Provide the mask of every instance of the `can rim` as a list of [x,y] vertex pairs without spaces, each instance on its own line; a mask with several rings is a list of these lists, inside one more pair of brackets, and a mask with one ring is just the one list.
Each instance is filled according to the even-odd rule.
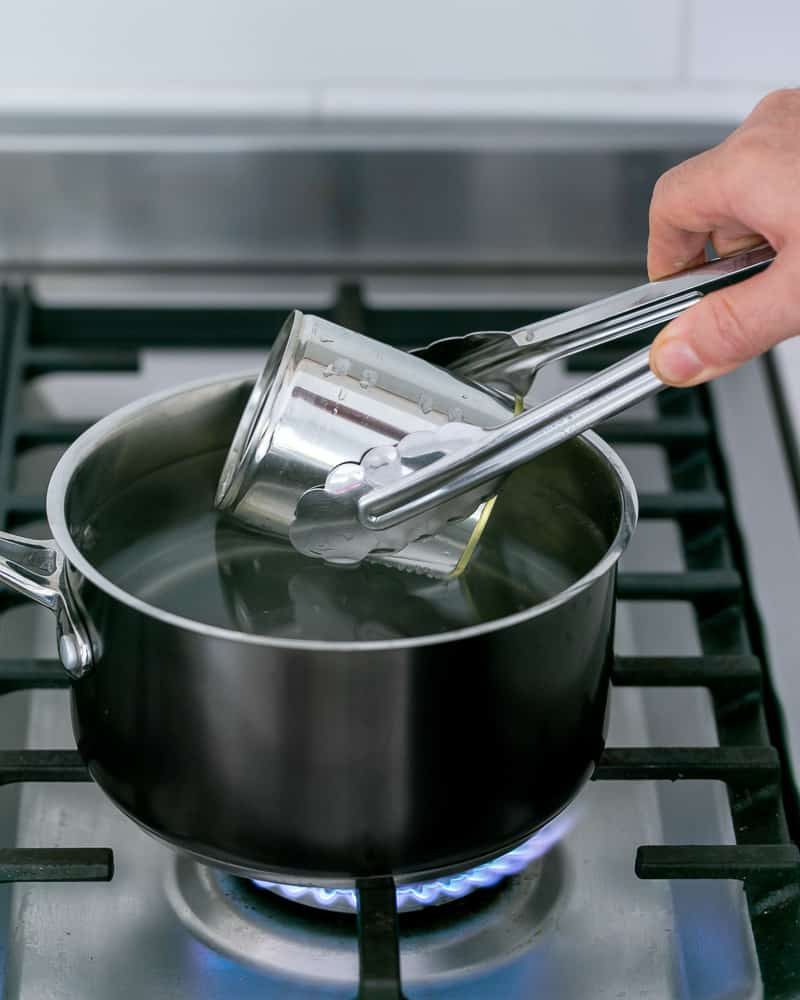
[[268,450],[272,432],[272,417],[277,397],[285,381],[284,376],[293,353],[292,347],[302,327],[304,316],[299,310],[293,310],[283,323],[247,401],[223,465],[214,500],[215,506],[220,510],[232,510],[241,498],[250,483],[260,455]]

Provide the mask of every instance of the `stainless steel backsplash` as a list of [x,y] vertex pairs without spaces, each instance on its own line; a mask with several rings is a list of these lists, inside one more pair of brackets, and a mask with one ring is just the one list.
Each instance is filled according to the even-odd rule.
[[663,170],[720,137],[712,128],[665,137],[665,144],[655,143],[652,129],[610,142],[589,141],[592,133],[578,133],[577,145],[564,136],[538,142],[534,133],[522,142],[516,133],[474,133],[431,146],[412,136],[357,146],[330,140],[280,143],[280,136],[196,140],[188,146],[165,137],[113,143],[63,140],[47,144],[18,134],[11,143],[0,133],[0,266],[13,269],[162,267],[267,268],[371,271],[424,268],[499,270],[629,269],[641,265],[646,240],[648,203],[653,183]]

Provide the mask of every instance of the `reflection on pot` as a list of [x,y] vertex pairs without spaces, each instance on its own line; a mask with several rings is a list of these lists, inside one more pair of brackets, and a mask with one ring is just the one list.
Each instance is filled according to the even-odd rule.
[[238,629],[247,633],[331,641],[374,641],[437,633],[474,624],[481,616],[473,604],[468,580],[437,580],[376,565],[348,568],[328,566],[297,554],[288,544],[244,531],[222,518],[216,527],[215,540],[220,582],[228,609]]
[[216,560],[224,599],[236,628],[247,633],[329,641],[371,641],[435,634],[475,625],[525,609],[561,590],[567,582],[563,566],[551,565],[539,554],[513,543],[510,537],[487,535],[467,571],[456,579],[441,580],[373,564],[350,567],[331,566],[301,556],[284,542],[248,532],[222,517],[215,530]]

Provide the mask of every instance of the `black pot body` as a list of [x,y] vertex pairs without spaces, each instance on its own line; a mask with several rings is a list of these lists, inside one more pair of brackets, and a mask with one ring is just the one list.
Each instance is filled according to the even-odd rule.
[[92,622],[102,637],[102,653],[89,673],[73,685],[74,728],[79,749],[95,780],[119,807],[154,834],[198,856],[246,872],[295,882],[347,883],[356,877],[391,874],[401,880],[441,872],[496,854],[531,834],[571,800],[591,774],[603,747],[611,667],[615,572],[613,567],[566,602],[534,618],[459,640],[372,651],[280,648],[208,636],[146,615],[83,581],[80,592]]

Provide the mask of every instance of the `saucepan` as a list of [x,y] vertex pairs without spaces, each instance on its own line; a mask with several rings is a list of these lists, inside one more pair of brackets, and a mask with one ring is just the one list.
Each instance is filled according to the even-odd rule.
[[[322,641],[248,631],[247,615],[228,628],[179,615],[124,589],[103,570],[109,559],[135,541],[141,520],[200,507],[211,511],[225,456],[254,385],[252,376],[207,380],[144,399],[105,418],[84,433],[61,458],[48,485],[47,513],[53,539],[40,541],[0,536],[0,579],[55,612],[60,658],[70,677],[75,738],[92,777],[115,804],[146,830],[190,855],[242,875],[303,884],[347,886],[363,876],[392,875],[401,883],[434,876],[493,857],[521,842],[564,808],[591,774],[603,747],[609,683],[616,566],[636,523],[636,497],[630,477],[614,452],[592,433],[563,444],[513,473],[499,497],[482,544],[511,552],[502,565],[524,573],[528,551],[564,572],[559,589],[544,598],[521,599],[513,579],[498,587],[472,583],[476,619],[436,633],[367,638],[349,623],[338,639]],[[254,566],[232,559],[226,585],[241,609],[258,603]],[[295,554],[305,568],[292,585],[295,601],[314,596],[303,575],[322,587],[326,574],[350,573]],[[185,470],[171,494],[147,497],[146,484],[171,465]],[[117,520],[106,514],[127,494],[138,496],[130,517]],[[429,589],[433,581],[377,566],[369,571],[397,575]],[[445,586],[466,586],[480,559],[460,579]],[[344,621],[334,595],[329,612]],[[418,591],[414,601],[430,601],[429,590]]]

